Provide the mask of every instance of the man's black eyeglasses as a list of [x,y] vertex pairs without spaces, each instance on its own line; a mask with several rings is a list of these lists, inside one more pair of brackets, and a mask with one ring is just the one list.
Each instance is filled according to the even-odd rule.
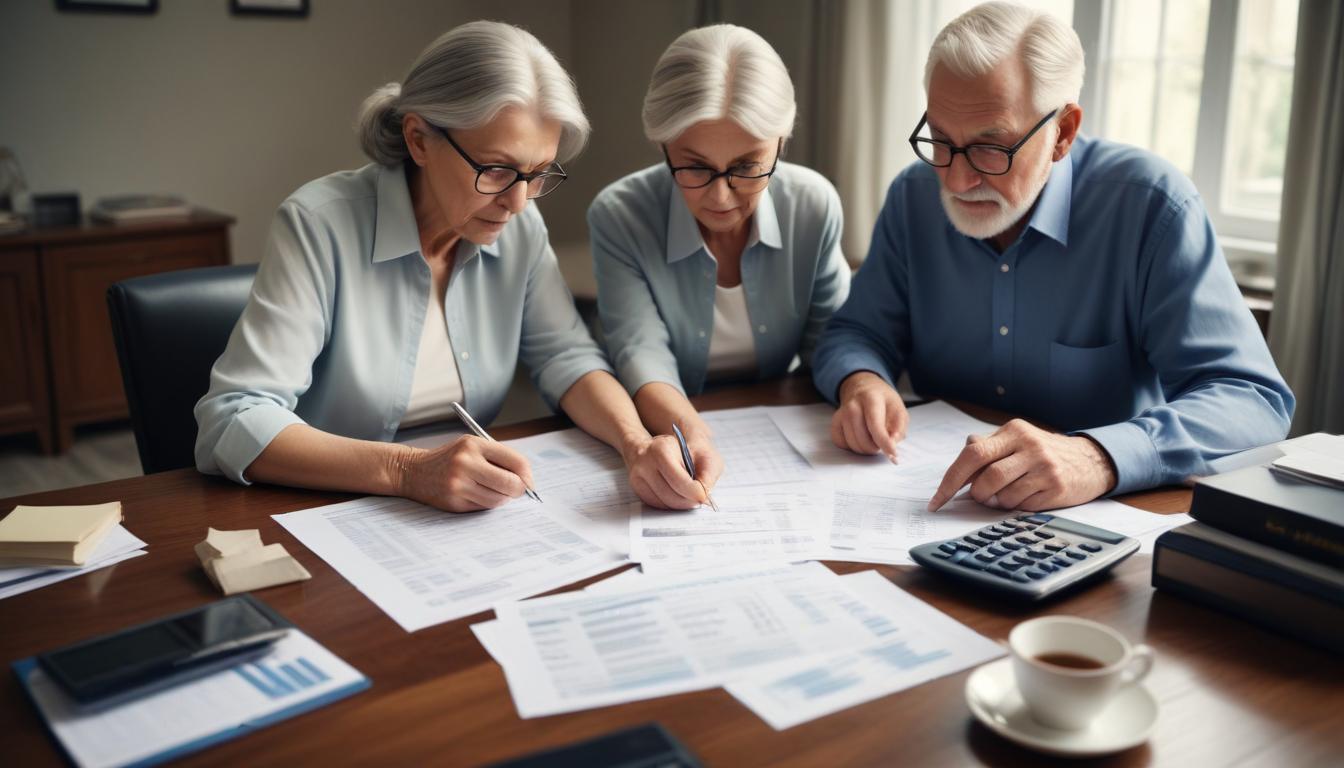
[[553,191],[567,179],[567,175],[558,163],[553,162],[541,171],[525,174],[513,167],[499,164],[480,164],[473,159],[455,142],[446,129],[430,124],[436,131],[441,134],[465,161],[476,171],[475,188],[478,193],[489,195],[495,195],[503,193],[520,181],[526,185],[528,199],[541,198]]
[[964,154],[971,167],[979,173],[987,175],[1003,175],[1009,172],[1014,155],[1044,126],[1061,111],[1057,108],[1046,115],[1018,142],[1010,147],[992,144],[969,144],[962,148],[946,141],[918,136],[927,123],[927,112],[921,119],[909,138],[909,142],[920,159],[935,167],[949,167],[957,154]]
[[748,192],[755,192],[765,187],[769,179],[776,171],[782,147],[782,140],[780,138],[774,163],[766,173],[760,173],[761,164],[757,163],[740,164],[721,171],[699,165],[683,166],[673,166],[665,144],[662,148],[666,162],[677,184],[685,189],[694,189],[706,187],[722,176],[730,188]]

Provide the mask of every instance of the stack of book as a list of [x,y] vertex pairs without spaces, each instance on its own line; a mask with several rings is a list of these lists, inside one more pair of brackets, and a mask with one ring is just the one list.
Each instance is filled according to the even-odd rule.
[[1344,482],[1344,455],[1288,455],[1270,464],[1249,467],[1202,479],[1195,486],[1190,514],[1196,522],[1169,531],[1157,539],[1153,563],[1153,587],[1225,610],[1264,626],[1336,652],[1344,652]]
[[100,199],[90,212],[90,216],[97,221],[115,224],[167,219],[179,219],[190,218],[194,209],[180,197],[163,195],[126,195]]

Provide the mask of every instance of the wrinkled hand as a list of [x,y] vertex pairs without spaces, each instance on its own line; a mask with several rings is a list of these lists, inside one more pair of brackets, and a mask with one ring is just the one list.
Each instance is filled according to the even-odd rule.
[[858,453],[870,455],[882,453],[895,463],[897,455],[897,443],[904,438],[908,422],[908,413],[899,395],[884,379],[874,373],[862,371],[845,378],[840,387],[840,404],[832,419],[831,436],[836,446]]
[[973,499],[987,506],[1009,510],[1037,511],[1071,506],[1093,500],[1114,488],[1117,480],[1114,465],[1104,449],[1087,437],[1058,435],[1038,428],[1016,418],[988,436],[973,435],[947,472],[928,506],[931,511],[940,508],[969,481]]
[[695,463],[698,480],[692,480],[685,467],[677,438],[670,435],[660,435],[655,437],[644,437],[628,441],[622,453],[629,472],[631,487],[644,503],[658,508],[684,510],[706,503],[710,491],[723,471],[722,459],[708,440],[688,440],[688,445]]
[[467,434],[444,446],[415,453],[403,469],[402,496],[451,512],[464,512],[497,507],[523,494],[533,483],[529,462],[521,453],[503,444]]

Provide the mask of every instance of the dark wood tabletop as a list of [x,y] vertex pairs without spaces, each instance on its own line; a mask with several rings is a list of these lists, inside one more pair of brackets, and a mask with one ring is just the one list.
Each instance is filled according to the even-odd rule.
[[[914,567],[832,563],[840,574],[875,568],[892,582],[990,638],[1003,639],[1017,622],[1042,614],[1074,614],[1111,624],[1132,640],[1150,644],[1157,661],[1146,683],[1161,704],[1159,721],[1148,744],[1108,758],[1086,761],[1052,759],[1011,745],[973,720],[963,696],[968,670],[777,733],[720,688],[533,720],[519,720],[501,671],[475,639],[468,626],[490,617],[488,612],[408,634],[331,568],[271,519],[271,515],[347,500],[352,496],[261,486],[245,488],[189,469],[6,500],[0,506],[122,501],[126,527],[147,542],[150,554],[0,602],[0,660],[5,664],[53,647],[218,599],[192,550],[210,525],[223,529],[258,528],[265,543],[281,542],[314,576],[311,580],[260,591],[258,596],[371,679],[373,687],[350,698],[185,758],[184,763],[219,766],[369,764],[477,765],[551,748],[650,721],[660,722],[710,766],[963,765],[1088,765],[1273,766],[1338,765],[1344,762],[1344,662],[1328,654],[1178,598],[1151,590],[1149,555],[1134,555],[1096,586],[1044,605],[1014,606],[960,589]],[[60,765],[62,755],[11,673],[0,675],[0,766]],[[701,409],[814,402],[818,396],[805,379],[797,378],[706,394],[695,401]],[[1188,489],[1163,489],[1122,498],[1134,506],[1168,514],[1188,509]],[[506,440],[567,425],[553,417],[497,429],[494,435]],[[1004,416],[968,407],[972,415],[1002,423]]]

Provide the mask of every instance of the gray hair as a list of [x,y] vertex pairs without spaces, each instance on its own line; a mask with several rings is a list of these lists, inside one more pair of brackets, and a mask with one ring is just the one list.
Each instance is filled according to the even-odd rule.
[[544,117],[558,121],[562,127],[557,160],[569,160],[582,150],[591,130],[572,80],[553,55],[533,34],[512,25],[490,21],[475,21],[457,27],[440,36],[419,55],[402,83],[391,82],[376,89],[360,107],[356,128],[363,151],[378,164],[395,165],[410,156],[402,132],[402,118],[408,113],[417,113],[433,124],[447,129],[473,129],[488,123],[509,105],[538,110]]
[[762,140],[791,136],[796,113],[794,88],[786,67],[775,50],[761,37],[750,29],[728,24],[720,24],[686,31],[669,46],[655,66],[643,106],[643,122],[646,136],[655,143],[670,142],[696,122],[729,118],[754,137]]
[[924,81],[926,94],[935,65],[942,64],[961,78],[977,77],[990,71],[1010,55],[1019,54],[1029,74],[1034,110],[1042,114],[1068,103],[1076,103],[1080,96],[1084,75],[1084,55],[1081,43],[1075,31],[1052,15],[1014,3],[996,1],[979,4],[948,23],[937,36],[928,54]]

